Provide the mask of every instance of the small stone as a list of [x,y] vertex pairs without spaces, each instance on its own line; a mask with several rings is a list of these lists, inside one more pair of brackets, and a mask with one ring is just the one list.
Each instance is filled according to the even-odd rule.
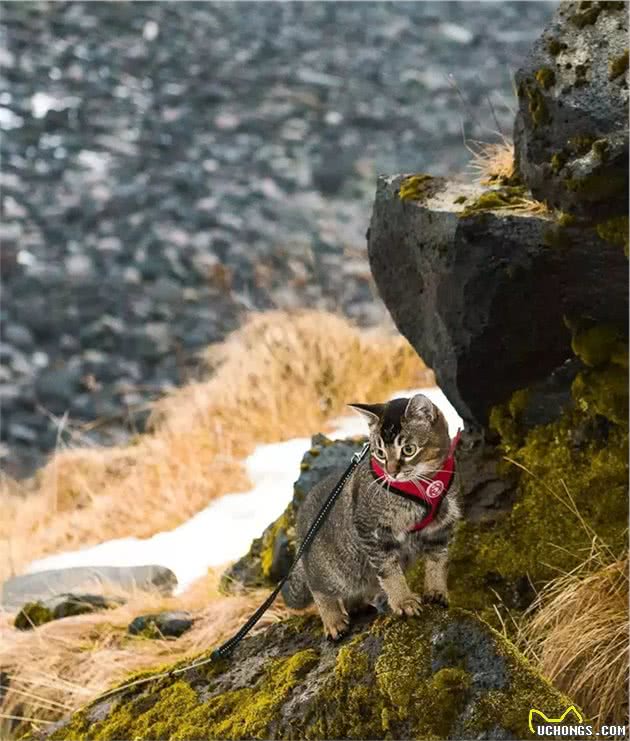
[[179,637],[190,629],[193,624],[192,616],[188,612],[182,611],[172,611],[156,614],[150,614],[137,617],[128,625],[128,632],[133,635],[143,635],[144,637],[153,638]]
[[76,369],[66,368],[53,370],[47,370],[40,374],[36,381],[35,387],[38,395],[44,403],[52,403],[50,402],[65,404],[70,402],[75,392],[79,389],[80,374]]
[[8,325],[4,332],[3,340],[10,344],[22,349],[30,349],[33,345],[34,341],[32,333],[27,327],[22,325]]
[[118,237],[114,236],[100,238],[98,242],[98,247],[101,251],[106,252],[120,252],[122,249],[122,241]]
[[87,255],[81,254],[77,254],[66,257],[65,266],[68,273],[72,278],[84,278],[90,275],[92,272],[93,267],[91,259]]
[[460,44],[465,45],[470,44],[474,37],[474,35],[470,30],[459,25],[447,22],[440,24],[439,29],[446,38]]
[[9,438],[20,442],[33,443],[37,440],[37,432],[23,424],[13,422],[8,425],[8,432]]

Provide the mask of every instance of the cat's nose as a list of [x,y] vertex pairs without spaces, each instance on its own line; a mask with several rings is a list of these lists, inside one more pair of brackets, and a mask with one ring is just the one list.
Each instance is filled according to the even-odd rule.
[[386,464],[386,471],[390,476],[394,476],[397,472],[398,467],[397,465],[397,461],[387,461]]

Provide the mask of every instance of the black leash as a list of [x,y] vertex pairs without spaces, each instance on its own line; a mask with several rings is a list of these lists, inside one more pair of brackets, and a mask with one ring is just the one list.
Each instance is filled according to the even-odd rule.
[[212,653],[211,657],[212,661],[217,661],[227,656],[244,638],[252,629],[275,600],[300,559],[312,542],[321,526],[335,502],[341,493],[350,476],[369,450],[369,444],[365,443],[363,448],[352,456],[351,462],[327,498],[301,544],[292,563],[287,572],[267,598],[240,629],[235,634]]

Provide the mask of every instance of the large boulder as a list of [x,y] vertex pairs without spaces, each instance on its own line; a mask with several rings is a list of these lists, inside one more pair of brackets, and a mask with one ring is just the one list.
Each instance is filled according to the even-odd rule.
[[563,2],[543,35],[534,45],[522,68],[517,72],[518,112],[515,124],[515,142],[518,169],[524,181],[537,199],[546,201],[550,206],[600,221],[627,213],[628,185],[628,4],[623,2]]
[[[627,316],[627,260],[618,245],[601,237],[596,230],[558,220],[553,213],[535,206],[523,188],[512,186],[487,188],[423,176],[400,176],[380,177],[368,237],[369,260],[378,289],[398,328],[435,373],[438,384],[463,418],[474,427],[486,426],[492,407],[507,400],[514,390],[546,381],[572,357],[571,338],[566,325],[567,318],[588,316],[590,321],[624,327]],[[401,197],[401,186],[406,195],[415,181],[414,198]]]
[[529,736],[529,709],[540,708],[550,717],[558,717],[573,703],[537,674],[508,642],[481,620],[463,611],[427,607],[417,619],[359,617],[347,639],[335,644],[325,641],[318,616],[298,617],[273,626],[240,644],[230,659],[185,670],[188,660],[172,667],[176,674],[158,672],[140,677],[146,681],[97,700],[55,728],[48,736],[51,741],[68,741],[89,736],[104,741],[124,738],[143,739],[292,739],[403,738],[466,739],[475,738],[522,739]]
[[3,583],[0,601],[0,607],[9,610],[19,609],[25,602],[35,602],[70,592],[97,590],[101,591],[106,586],[128,591],[136,589],[140,590],[157,591],[165,595],[170,595],[177,584],[176,575],[168,568],[157,565],[147,565],[132,567],[111,567],[105,566],[83,567],[74,567],[44,571],[12,577]]

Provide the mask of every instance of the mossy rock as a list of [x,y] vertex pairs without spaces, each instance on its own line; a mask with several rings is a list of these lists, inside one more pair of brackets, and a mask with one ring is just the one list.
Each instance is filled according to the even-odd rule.
[[544,201],[554,208],[573,213],[596,222],[608,219],[627,210],[628,192],[628,96],[627,92],[628,50],[628,4],[621,2],[561,2],[543,35],[533,46],[523,66],[516,74],[519,107],[514,130],[515,156],[518,174],[537,200]]
[[496,408],[491,416],[491,425],[501,438],[500,449],[504,455],[503,474],[516,480],[515,502],[509,514],[492,524],[465,522],[459,527],[452,545],[449,578],[452,604],[476,610],[494,624],[498,620],[494,606],[519,612],[528,606],[537,590],[559,573],[570,571],[586,558],[590,550],[594,533],[615,553],[622,553],[627,545],[628,498],[628,412],[627,347],[615,329],[603,326],[574,333],[573,348],[588,365],[575,375],[571,388],[571,398],[557,420],[528,429],[523,423],[529,403],[526,391],[516,392],[508,404]]
[[463,611],[426,607],[420,617],[407,619],[363,615],[355,619],[350,635],[337,645],[324,640],[318,616],[307,616],[284,621],[245,641],[229,659],[169,676],[144,675],[149,681],[98,700],[70,718],[48,736],[52,741],[104,741],[124,738],[143,739],[295,739],[400,738],[443,739],[493,738],[520,739],[528,737],[529,708],[541,708],[552,717],[558,717],[572,702],[536,673],[510,643],[477,617]]
[[30,602],[24,605],[15,618],[14,625],[18,630],[29,630],[51,621],[116,607],[123,603],[123,599],[86,594],[62,594],[40,601]]
[[40,602],[29,602],[24,605],[17,615],[14,621],[14,627],[21,631],[30,630],[51,621],[55,619],[52,610],[44,605]]
[[401,201],[421,201],[433,195],[443,187],[445,182],[443,178],[433,177],[427,174],[417,174],[405,177],[400,184],[398,195]]

